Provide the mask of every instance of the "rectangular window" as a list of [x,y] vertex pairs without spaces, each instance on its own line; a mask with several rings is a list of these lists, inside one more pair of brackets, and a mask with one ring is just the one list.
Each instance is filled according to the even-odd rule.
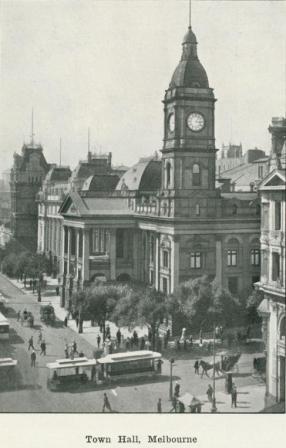
[[273,254],[272,252],[272,280],[275,281],[279,280],[280,276],[280,256],[278,253],[274,252]]
[[164,268],[168,268],[169,266],[169,252],[165,250],[163,252],[163,266]]
[[251,252],[251,265],[254,266],[260,266],[260,250],[258,249],[252,249]]
[[227,251],[227,265],[230,266],[237,266],[237,250],[231,249]]
[[190,257],[190,265],[191,269],[200,269],[202,266],[202,256],[201,252],[191,252]]
[[124,230],[122,229],[117,229],[116,234],[116,254],[117,258],[123,258],[124,256]]
[[238,291],[238,278],[236,277],[229,277],[228,280],[228,288],[231,293],[232,294],[236,294]]
[[263,166],[258,166],[258,176],[259,178],[263,178]]
[[153,285],[154,285],[154,271],[151,270],[150,273],[150,284]]
[[163,293],[164,292],[166,295],[168,292],[168,282],[167,278],[163,277],[162,280]]
[[277,201],[275,201],[275,230],[280,230],[281,228],[281,202]]

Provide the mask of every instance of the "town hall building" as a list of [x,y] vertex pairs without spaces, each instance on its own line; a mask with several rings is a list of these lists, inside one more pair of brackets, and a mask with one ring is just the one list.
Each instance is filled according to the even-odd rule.
[[95,174],[86,180],[81,190],[70,191],[59,209],[63,219],[61,267],[62,305],[66,307],[73,288],[89,284],[97,277],[109,280],[124,281],[130,279],[144,282],[168,294],[173,292],[180,282],[206,274],[236,295],[240,294],[259,280],[260,268],[260,208],[256,192],[238,192],[217,188],[216,182],[215,105],[216,99],[213,90],[210,86],[207,74],[199,59],[197,51],[197,39],[190,26],[182,42],[182,57],[172,76],[164,97],[164,120],[162,156],[160,160],[156,157],[142,159],[119,178],[118,182],[102,180],[103,174]]

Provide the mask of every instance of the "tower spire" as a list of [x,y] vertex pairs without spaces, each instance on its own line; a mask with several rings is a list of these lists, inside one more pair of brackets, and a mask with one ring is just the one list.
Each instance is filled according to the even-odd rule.
[[59,149],[59,165],[61,168],[62,156],[62,140],[60,136]]
[[34,143],[34,111],[32,107],[31,120],[31,144],[33,147]]
[[192,7],[191,9],[192,4],[191,6],[192,1],[190,0],[189,1],[189,28],[191,28],[191,11]]

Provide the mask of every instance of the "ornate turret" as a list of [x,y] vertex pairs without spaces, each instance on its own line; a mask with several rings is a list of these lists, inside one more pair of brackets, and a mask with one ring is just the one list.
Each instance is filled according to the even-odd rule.
[[182,53],[181,60],[176,68],[171,80],[170,84],[170,88],[179,87],[209,88],[208,78],[206,72],[204,68],[200,62],[197,53],[197,40],[191,26],[189,26],[188,31],[184,37],[182,45],[183,49]]

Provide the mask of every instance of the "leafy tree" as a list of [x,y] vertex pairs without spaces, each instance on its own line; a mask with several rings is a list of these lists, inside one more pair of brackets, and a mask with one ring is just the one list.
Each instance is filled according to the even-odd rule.
[[133,328],[137,325],[150,325],[152,332],[152,345],[154,349],[160,324],[169,316],[169,309],[165,294],[152,288],[148,287],[132,286],[134,287],[127,286],[124,291],[125,293],[118,302],[113,313],[113,317],[116,323],[121,326],[125,325]]
[[180,284],[170,299],[170,311],[176,321],[182,322],[184,326],[189,327],[194,331],[199,331],[204,327],[210,330],[214,324],[229,326],[240,312],[240,302],[235,298],[226,290],[218,286],[215,281],[210,281],[208,276],[203,276]]
[[257,310],[264,297],[263,293],[261,291],[254,289],[252,293],[248,298],[246,304],[246,315],[247,323],[250,324],[261,323],[261,315],[260,317],[257,311]]
[[5,256],[3,260],[2,261],[2,272],[10,277],[14,277],[16,275],[17,255],[13,253],[10,254]]
[[115,307],[117,303],[125,294],[125,286],[118,284],[106,284],[99,281],[93,284],[89,289],[87,296],[87,309],[94,320],[95,320],[102,326],[103,330],[103,338],[105,341],[106,329],[106,321],[112,319],[113,314]]

